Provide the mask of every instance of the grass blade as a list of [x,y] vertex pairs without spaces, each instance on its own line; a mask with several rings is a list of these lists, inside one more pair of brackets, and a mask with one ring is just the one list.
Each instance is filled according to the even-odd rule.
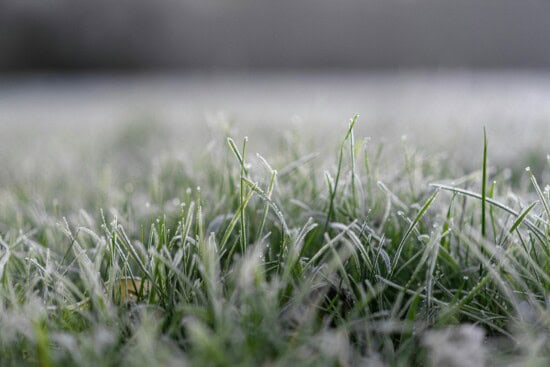
[[401,253],[406,242],[416,226],[430,207],[437,196],[440,190],[436,190],[430,197],[423,206],[420,210],[403,235],[395,253],[394,258],[392,264],[392,270],[396,268],[397,263],[400,259]]

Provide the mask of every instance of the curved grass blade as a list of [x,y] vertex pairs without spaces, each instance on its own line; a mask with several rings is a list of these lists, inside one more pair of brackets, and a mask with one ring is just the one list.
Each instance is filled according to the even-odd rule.
[[516,220],[513,224],[509,231],[509,233],[513,233],[521,224],[529,213],[534,207],[537,203],[538,202],[533,202],[533,203],[523,210],[518,216]]
[[[442,184],[432,183],[429,185],[443,190],[461,194],[467,196],[478,199],[481,199],[481,195],[471,191]],[[545,235],[534,223],[527,219],[524,219],[523,221],[529,229],[533,231],[533,232],[542,243],[546,243]],[[486,202],[505,211],[514,216],[517,217],[520,215],[519,213],[507,206],[495,200],[487,198]]]
[[437,196],[440,190],[436,190],[430,197],[421,209],[406,231],[401,240],[397,248],[392,265],[392,269],[395,269],[400,256],[404,246],[411,233],[412,233],[418,223],[422,218]]

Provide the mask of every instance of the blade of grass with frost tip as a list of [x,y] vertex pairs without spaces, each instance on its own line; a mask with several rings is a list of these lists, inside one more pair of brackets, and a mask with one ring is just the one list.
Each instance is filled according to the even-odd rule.
[[511,235],[522,223],[531,210],[534,208],[537,203],[538,202],[533,202],[518,215],[517,218],[511,227],[509,231]]
[[334,180],[328,171],[325,171],[324,173],[325,181],[326,181],[329,193],[329,196],[331,196],[333,191],[334,185]]
[[[486,211],[487,189],[487,142],[486,129],[484,126],[483,133],[483,152],[482,171],[481,194],[481,234],[482,238],[486,239]],[[483,273],[483,264],[480,264],[479,272],[481,276]],[[485,254],[485,249],[481,243],[482,246],[481,251],[483,256]]]
[[[266,195],[267,199],[271,200],[272,193],[274,188],[277,175],[277,170],[274,170],[264,157],[259,154],[257,154],[258,157],[263,163],[271,173],[271,178],[268,187]],[[256,238],[260,239],[262,237],[264,229],[268,214],[270,202],[266,202],[263,211],[262,215],[262,219],[260,225]]]
[[[227,140],[228,143],[232,151],[238,160],[241,167],[245,169],[245,173],[247,173],[244,161],[244,159],[234,141],[232,138],[228,137]],[[245,141],[247,140],[245,137]]]
[[[267,202],[265,205],[263,210],[261,223],[256,237],[260,239],[263,235],[264,228],[267,220],[269,210],[270,202]],[[278,173],[275,169],[272,173],[266,196],[267,199],[271,200],[271,198],[273,191],[277,174]]]
[[[246,147],[248,139],[246,136],[243,140],[242,155],[241,170],[240,193],[240,202],[244,202],[245,190],[243,183],[243,180],[248,174],[245,162],[246,151]],[[241,214],[241,222],[240,220],[241,228],[241,250],[244,255],[248,244],[247,237],[247,229],[246,210],[246,206],[242,206],[240,210]]]
[[257,194],[265,201],[271,206],[275,214],[281,223],[284,233],[287,234],[289,233],[289,230],[285,220],[282,212],[274,202],[270,199],[266,193],[261,190],[257,184],[246,178],[243,178],[243,182],[249,186],[251,190]]
[[[457,193],[477,199],[481,199],[481,195],[471,191],[450,186],[436,183],[431,183],[430,186],[442,189],[448,191]],[[542,243],[546,243],[545,237],[546,235],[532,222],[528,219],[525,218],[523,222],[537,237]],[[486,199],[487,203],[492,205],[503,210],[516,217],[520,216],[516,211],[501,203],[491,199]]]
[[[193,221],[195,204],[192,200],[188,207],[187,211],[187,215],[185,215],[185,221],[183,217],[182,219],[181,224],[181,246],[183,247],[189,236],[189,235]],[[182,209],[182,217],[183,215],[183,207]]]
[[437,196],[440,190],[436,190],[430,197],[423,206],[403,235],[400,242],[394,255],[394,259],[392,263],[392,270],[396,268],[398,262],[402,251],[406,242],[416,226],[430,207]]
[[344,139],[341,144],[338,157],[337,170],[332,190],[329,191],[329,205],[326,222],[325,221],[324,231],[327,231],[330,220],[334,219],[335,213],[335,206],[334,202],[340,179],[343,163],[344,150],[346,141],[349,139],[352,133],[354,126],[358,119],[358,115],[355,115],[350,122],[347,132]]
[[374,197],[372,192],[373,186],[373,179],[374,179],[371,167],[370,157],[368,149],[367,138],[365,138],[363,142],[364,160],[363,165],[364,165],[366,180],[366,191],[368,200],[370,200],[372,206],[374,203]]
[[391,261],[389,256],[385,250],[384,251],[383,247],[385,243],[385,237],[382,236],[377,247],[374,260],[375,269],[374,269],[377,274],[381,274],[379,263],[379,260],[381,256],[386,268],[386,273],[390,274],[392,270],[391,265]]
[[197,187],[197,200],[196,221],[196,234],[198,237],[198,241],[199,245],[204,242],[204,227],[202,211],[201,198],[201,192],[200,187]]
[[221,309],[222,291],[220,277],[221,273],[219,261],[219,257],[215,240],[215,236],[211,233],[208,239],[202,242],[199,251],[199,255],[201,266],[199,266],[199,270],[205,283],[206,289],[206,293],[212,306],[216,321],[221,320]]
[[247,244],[246,227],[246,206],[242,205],[244,201],[245,193],[245,188],[243,184],[243,178],[248,175],[248,173],[245,162],[246,146],[248,139],[246,136],[243,141],[242,155],[239,151],[233,139],[229,138],[227,140],[230,147],[233,152],[237,158],[240,164],[241,169],[240,192],[239,200],[240,206],[240,226],[241,232],[240,236],[241,250],[242,253],[245,253],[246,248]]
[[453,205],[456,197],[456,193],[452,197],[447,211],[446,218],[443,224],[442,233],[447,233],[447,235],[446,236],[442,236],[441,241],[441,245],[445,250],[450,251],[450,238],[449,238],[451,234],[449,230],[452,216]]
[[[167,242],[166,239],[166,235],[165,216],[161,217],[162,218],[157,218],[156,225],[154,232],[156,235],[156,246],[149,247],[150,250],[156,250],[160,252]],[[160,262],[154,258],[149,258],[150,267],[152,272],[152,274],[159,289],[165,289],[165,278],[163,274],[162,270],[164,270],[161,266]],[[149,292],[149,303],[153,303],[155,295],[154,292]],[[136,285],[134,279],[133,273],[130,278],[131,278],[134,289]],[[146,284],[144,282],[139,284]]]
[[228,225],[225,231],[219,246],[220,246],[220,253],[224,254],[223,253],[228,240],[236,225],[240,218],[242,210],[242,206],[243,207],[247,206],[254,193],[252,189],[247,195],[244,200],[240,205],[238,209],[233,216]]
[[532,183],[538,195],[547,215],[547,225],[550,225],[550,204],[549,204],[547,199],[541,189],[536,179],[536,178],[529,167],[527,167],[526,170],[528,173],[530,177]]
[[486,130],[484,126],[483,135],[483,152],[482,173],[482,177],[481,200],[481,234],[484,239],[486,236],[486,210],[487,188],[486,190],[487,182],[487,143]]
[[[355,218],[356,214],[357,206],[356,181],[356,160],[355,143],[355,139],[354,135],[353,126],[350,126],[350,134],[349,138],[350,142],[350,149],[351,171],[351,179],[352,201],[352,213]],[[354,125],[359,115],[355,115],[351,124]]]

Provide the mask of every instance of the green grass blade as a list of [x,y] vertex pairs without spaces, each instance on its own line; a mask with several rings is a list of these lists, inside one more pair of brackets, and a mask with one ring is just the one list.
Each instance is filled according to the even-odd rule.
[[481,234],[484,239],[486,236],[486,212],[487,190],[487,141],[486,130],[484,126],[483,135],[483,151],[482,174],[481,197]]
[[538,202],[533,202],[518,215],[517,218],[511,227],[508,233],[512,233],[522,224],[526,217],[529,213],[535,206]]
[[411,234],[424,215],[432,204],[439,192],[437,189],[429,198],[420,210],[403,235],[398,246],[397,247],[392,264],[392,270],[396,268],[398,262],[405,244]]

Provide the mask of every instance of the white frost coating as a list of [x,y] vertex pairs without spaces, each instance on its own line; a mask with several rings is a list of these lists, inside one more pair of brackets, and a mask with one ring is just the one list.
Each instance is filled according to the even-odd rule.
[[486,350],[483,344],[485,333],[483,329],[473,325],[463,325],[456,327],[451,327],[446,329],[429,331],[423,336],[423,344],[429,349],[429,354],[430,366],[437,367],[441,366],[452,367],[465,367],[484,366],[486,361]]

